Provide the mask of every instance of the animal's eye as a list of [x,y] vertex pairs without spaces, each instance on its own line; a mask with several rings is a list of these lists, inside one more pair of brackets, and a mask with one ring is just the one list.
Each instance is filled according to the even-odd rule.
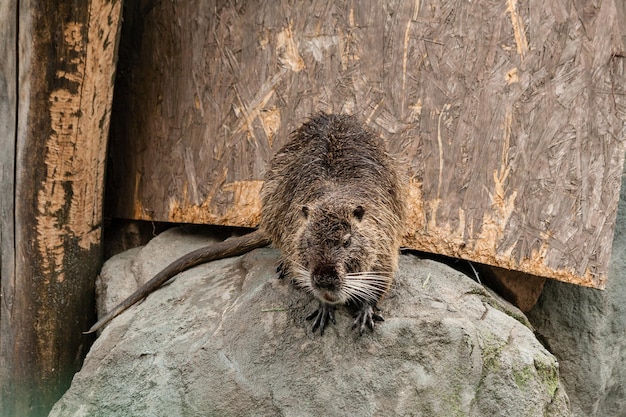
[[364,207],[359,205],[354,209],[353,213],[357,220],[361,221],[364,215],[365,211]]
[[309,208],[307,206],[303,206],[301,210],[301,212],[305,219],[307,219],[309,214]]
[[345,234],[342,238],[342,244],[344,248],[350,246],[351,242],[351,234],[347,233],[349,234]]

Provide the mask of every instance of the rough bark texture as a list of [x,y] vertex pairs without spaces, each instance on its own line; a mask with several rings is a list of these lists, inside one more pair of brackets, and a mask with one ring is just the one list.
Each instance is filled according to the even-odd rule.
[[93,297],[94,281],[101,264],[101,233],[104,168],[121,6],[121,1],[96,0],[87,2],[59,1],[22,1],[17,4],[2,0],[0,6],[0,50],[3,55],[0,71],[0,86],[5,83],[11,86],[6,90],[0,89],[0,134],[3,147],[0,158],[1,210],[1,309],[0,358],[1,378],[0,414],[4,416],[46,416],[52,405],[69,385],[72,376],[79,368],[91,341],[80,333],[93,322]]
[[112,173],[109,188],[110,214],[126,218],[252,226],[258,222],[260,180],[270,156],[308,115],[319,110],[355,113],[390,142],[391,149],[404,157],[410,172],[412,216],[406,244],[414,248],[595,287],[605,286],[625,149],[624,5],[621,0],[582,2],[576,0],[448,2],[422,1],[312,1],[305,4],[287,1],[242,1],[226,2],[130,0],[125,18],[123,66],[112,138]]

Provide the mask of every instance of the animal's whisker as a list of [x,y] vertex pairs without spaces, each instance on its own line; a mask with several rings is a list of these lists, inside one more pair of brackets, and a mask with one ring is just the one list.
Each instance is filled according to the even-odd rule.
[[387,277],[377,273],[365,272],[363,273],[346,274],[346,279],[342,288],[342,293],[346,299],[367,303],[376,301],[386,292],[389,285],[389,280]]
[[293,267],[292,274],[292,281],[299,287],[309,293],[314,293],[314,289],[312,286],[310,278],[310,272],[302,265],[296,262],[292,262]]
[[389,277],[394,275],[394,273],[392,272],[388,272],[378,271],[374,272],[370,271],[363,271],[359,272],[355,272],[347,273],[346,276],[355,277],[363,276],[372,277],[379,277],[382,279],[388,279]]

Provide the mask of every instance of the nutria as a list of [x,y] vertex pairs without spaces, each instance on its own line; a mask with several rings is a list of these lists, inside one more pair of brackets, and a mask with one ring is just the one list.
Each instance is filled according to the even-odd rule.
[[142,299],[176,274],[191,267],[211,260],[237,255],[271,243],[282,252],[279,270],[281,277],[290,277],[295,284],[317,298],[320,307],[306,318],[313,321],[312,332],[319,328],[322,335],[329,321],[335,322],[334,313],[336,305],[349,304],[356,307],[357,311],[353,327],[362,333],[366,327],[373,331],[374,322],[384,320],[377,312],[377,303],[389,288],[396,270],[405,213],[405,200],[400,176],[394,159],[388,155],[383,140],[360,123],[354,116],[319,113],[293,132],[291,140],[274,155],[266,174],[261,194],[262,206],[259,230],[244,236],[199,249],[176,260],[95,324],[88,332],[94,332],[134,303]]
[[349,302],[357,306],[358,311],[354,325],[361,333],[366,326],[373,330],[373,321],[383,319],[375,311],[377,302],[388,289],[396,269],[405,210],[402,184],[395,162],[386,152],[383,140],[368,129],[353,116],[318,114],[294,133],[292,139],[273,158],[261,192],[262,204],[261,228],[282,253],[282,275],[288,275],[301,287],[315,296],[320,302],[319,307],[309,318],[314,319],[313,330],[319,327],[322,333],[329,320],[334,322],[334,307]]

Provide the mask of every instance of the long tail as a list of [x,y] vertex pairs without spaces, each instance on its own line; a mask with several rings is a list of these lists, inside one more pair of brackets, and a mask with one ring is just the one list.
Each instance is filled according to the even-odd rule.
[[101,328],[118,315],[157,289],[172,277],[194,266],[214,260],[240,255],[260,247],[266,246],[271,242],[261,231],[257,230],[248,234],[238,237],[228,239],[222,242],[212,244],[198,249],[176,260],[140,287],[132,294],[108,313],[90,328],[85,334],[93,333]]

